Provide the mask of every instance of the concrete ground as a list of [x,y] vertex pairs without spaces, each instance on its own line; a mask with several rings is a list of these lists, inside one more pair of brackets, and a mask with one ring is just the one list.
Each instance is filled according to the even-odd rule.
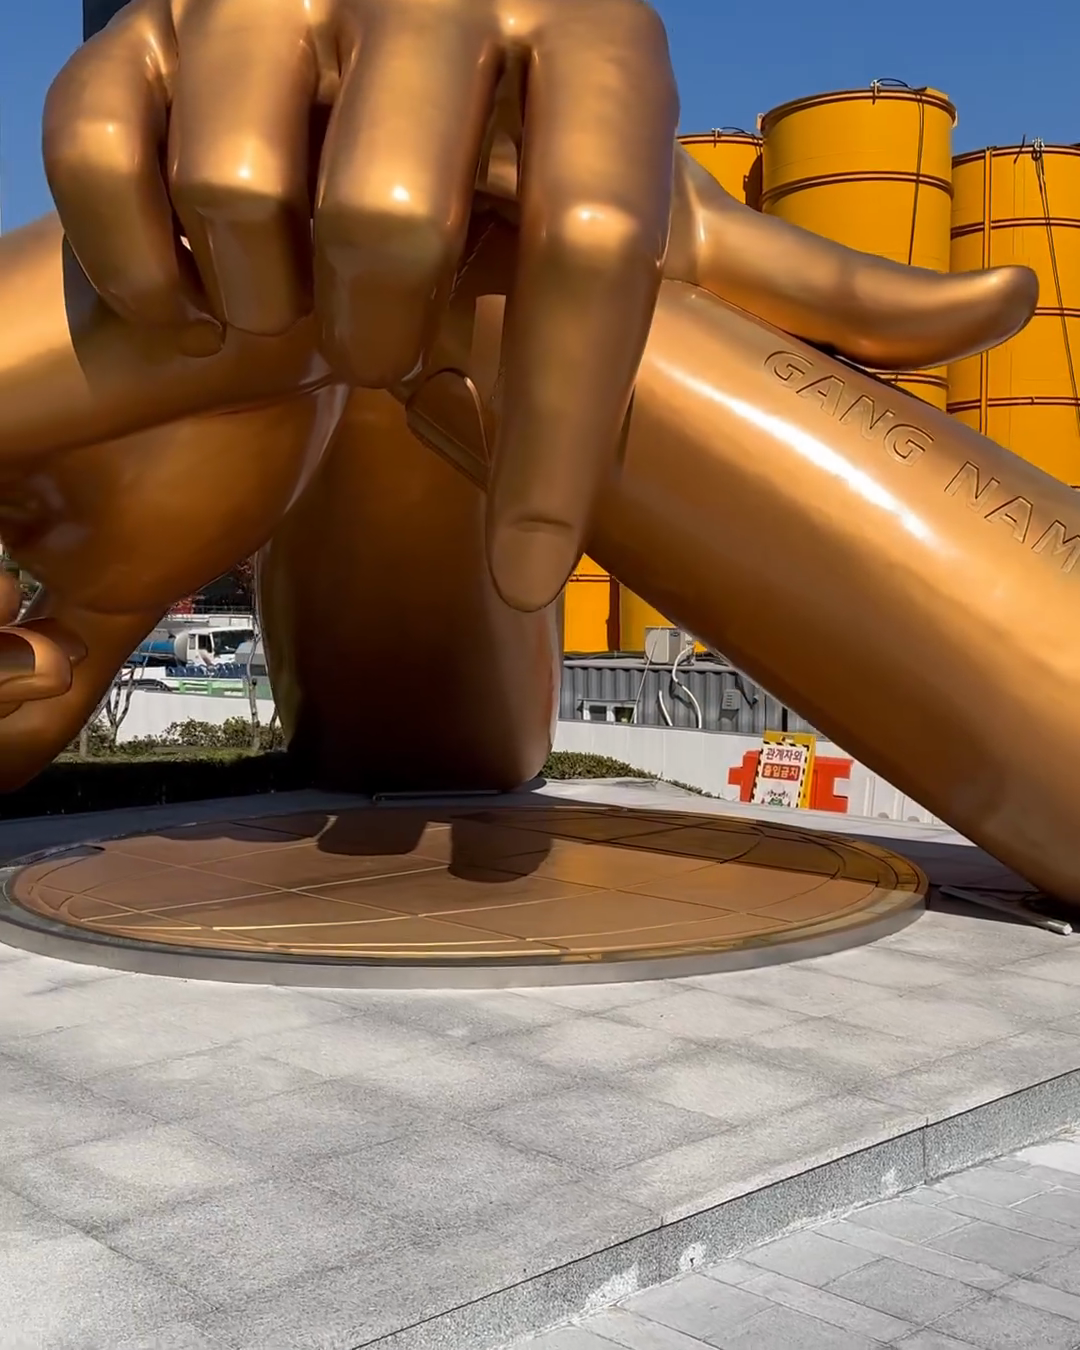
[[1080,1135],[1072,1135],[966,1170],[898,1198],[875,1204],[744,1252],[740,1257],[691,1273],[576,1324],[519,1343],[516,1350],[868,1350],[889,1345],[901,1350],[1073,1350],[1080,1345]]
[[[0,1350],[444,1350],[483,1350],[716,1260],[753,1241],[875,1196],[887,1196],[1080,1119],[1080,967],[1072,940],[971,910],[933,913],[870,947],[771,969],[637,984],[458,994],[302,990],[217,984],[114,973],[0,948]],[[1019,884],[983,854],[944,832],[922,829],[902,849],[941,879],[970,884]],[[101,834],[100,822],[62,821],[0,824],[0,857]],[[108,821],[114,835],[197,818],[193,808],[150,808]],[[780,1297],[701,1275],[699,1286],[765,1315]],[[563,796],[661,804],[655,789],[560,786]],[[695,1341],[647,1329],[643,1350],[695,1350]],[[289,795],[273,809],[323,804]],[[861,1343],[799,1340],[800,1350]],[[953,1350],[948,1341],[922,1340],[916,1350]]]

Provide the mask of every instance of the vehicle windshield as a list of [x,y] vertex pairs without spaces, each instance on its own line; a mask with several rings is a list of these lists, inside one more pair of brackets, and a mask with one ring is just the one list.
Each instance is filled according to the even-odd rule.
[[214,635],[214,647],[217,655],[235,655],[240,645],[253,639],[254,634],[252,629],[235,628],[216,631]]

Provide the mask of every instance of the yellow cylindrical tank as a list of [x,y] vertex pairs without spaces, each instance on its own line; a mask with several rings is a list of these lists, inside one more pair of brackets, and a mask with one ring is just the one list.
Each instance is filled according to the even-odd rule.
[[618,625],[619,621],[618,586],[614,578],[586,555],[580,561],[566,585],[564,595],[564,652],[582,654],[600,653],[619,649]]
[[953,169],[952,269],[958,271],[1015,263],[1031,267],[1039,278],[1039,303],[1033,320],[1016,337],[987,353],[954,364],[949,371],[949,409],[955,416],[1071,486],[1080,486],[1080,146],[1045,146],[1037,142],[1031,145],[991,148],[957,157]]
[[646,628],[654,627],[673,627],[672,623],[658,611],[642,599],[624,587],[619,588],[619,612],[620,646],[622,651],[638,653],[644,652]]
[[[948,98],[939,91],[876,82],[867,89],[834,92],[788,102],[763,115],[762,210],[848,246],[906,264],[939,271],[950,270],[952,156],[950,143],[957,112]],[[885,375],[889,381],[942,409],[947,405],[947,377],[944,368]]]
[[760,210],[762,179],[762,136],[737,129],[725,128],[703,133],[691,133],[679,137],[680,143],[692,157],[710,173],[730,195],[755,209]]

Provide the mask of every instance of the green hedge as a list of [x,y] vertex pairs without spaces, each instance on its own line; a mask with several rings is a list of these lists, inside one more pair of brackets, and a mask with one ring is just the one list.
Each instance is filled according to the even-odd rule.
[[[295,790],[312,786],[311,780],[299,764],[280,748],[254,754],[247,749],[251,741],[251,725],[245,718],[233,718],[222,726],[193,722],[174,725],[161,737],[123,743],[110,751],[104,738],[93,737],[90,758],[80,759],[73,747],[22,789],[0,797],[0,818],[10,819],[183,802]],[[542,777],[553,780],[624,778],[654,780],[654,776],[609,757],[571,752],[552,752],[543,768]]]
[[19,818],[172,803],[294,790],[310,785],[284,751],[255,755],[233,751],[163,751],[139,759],[132,756],[97,757],[83,761],[64,756],[48,767],[36,779],[17,791],[0,797],[0,818]]

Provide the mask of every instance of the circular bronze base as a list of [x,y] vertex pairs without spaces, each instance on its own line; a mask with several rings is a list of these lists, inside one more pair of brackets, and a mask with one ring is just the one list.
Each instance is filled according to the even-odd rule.
[[[94,844],[29,863],[9,877],[3,938],[11,939],[12,925],[45,936],[94,944],[80,959],[132,969],[269,982],[336,984],[503,984],[641,978],[682,968],[705,969],[752,965],[867,940],[915,916],[926,894],[926,879],[916,867],[883,849],[857,841],[741,818],[619,808],[552,805],[482,809],[357,808],[334,815],[277,816],[204,824]],[[139,960],[139,953],[184,961]]]

